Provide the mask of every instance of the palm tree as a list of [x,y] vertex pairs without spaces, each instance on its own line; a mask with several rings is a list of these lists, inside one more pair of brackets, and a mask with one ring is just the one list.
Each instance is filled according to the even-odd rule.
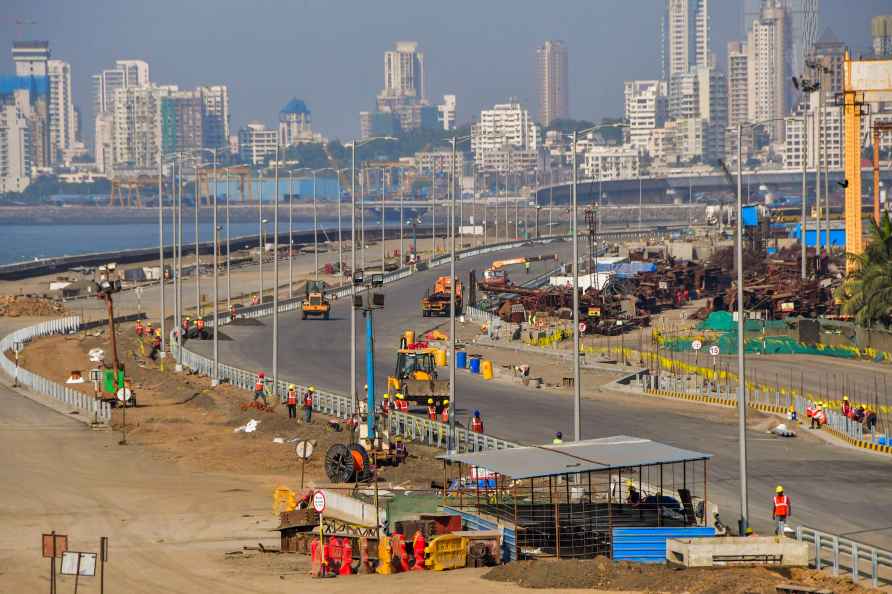
[[888,213],[883,213],[878,224],[871,218],[867,246],[862,254],[848,254],[848,258],[855,263],[856,268],[846,279],[839,291],[838,296],[842,302],[842,313],[853,316],[856,323],[863,326],[869,326],[879,323],[885,325],[892,323],[892,225]]

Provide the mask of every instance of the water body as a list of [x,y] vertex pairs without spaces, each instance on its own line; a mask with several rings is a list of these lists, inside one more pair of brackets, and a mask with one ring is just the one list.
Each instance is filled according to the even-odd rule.
[[[153,247],[158,245],[158,223],[134,223],[130,224],[50,224],[16,225],[0,224],[0,265],[42,258]],[[230,225],[231,238],[258,234],[258,222],[237,222]],[[211,223],[204,222],[199,224],[199,240],[205,242],[212,240],[213,227]],[[184,220],[183,235],[184,242],[191,243],[194,239],[194,222]],[[293,231],[312,229],[312,223],[304,222],[300,223],[294,222]],[[171,226],[165,223],[165,244],[170,244]],[[280,232],[288,232],[288,223],[280,220]],[[272,233],[272,223],[268,223],[267,232]],[[333,225],[324,221],[325,228],[331,229]]]

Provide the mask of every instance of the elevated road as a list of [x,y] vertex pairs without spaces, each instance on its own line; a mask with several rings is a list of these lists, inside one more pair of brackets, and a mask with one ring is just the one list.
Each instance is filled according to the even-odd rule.
[[[764,433],[765,420],[760,428],[750,425],[750,515],[758,533],[770,530],[770,498],[776,484],[782,483],[794,500],[794,520],[881,546],[892,547],[892,521],[887,521],[892,492],[892,461],[877,455],[829,444],[805,431],[795,439],[776,438]],[[719,503],[725,523],[732,524],[737,516],[738,468],[736,419],[734,411],[595,390],[582,402],[583,438],[625,434],[646,437],[681,447],[708,452],[715,455],[709,465],[709,499]],[[572,436],[573,401],[568,392],[527,389],[518,385],[485,381],[460,372],[456,384],[458,420],[465,424],[474,408],[481,411],[490,433],[522,442],[541,443],[549,442],[556,430]],[[297,314],[280,314],[280,372],[283,377],[346,393],[349,389],[349,303],[345,299],[334,304],[332,321],[300,320]],[[448,321],[420,317],[419,300],[436,277],[449,269],[442,267],[413,276],[385,289],[385,308],[375,313],[376,343],[376,386],[383,387],[394,362],[394,349],[403,330],[410,327],[420,332],[435,326],[447,327]],[[219,342],[222,361],[245,368],[271,370],[271,318],[257,324],[228,326],[224,332],[234,340]],[[568,257],[569,243],[520,248],[511,253],[517,256],[556,252]],[[458,262],[457,269],[463,281],[471,268],[481,272],[495,256],[491,254]],[[364,370],[362,318],[358,319],[357,372]],[[209,355],[210,343],[193,342],[189,347]],[[509,274],[518,282],[526,277],[515,267]],[[357,386],[361,394],[364,379],[360,375]],[[542,265],[532,271],[540,274]]]

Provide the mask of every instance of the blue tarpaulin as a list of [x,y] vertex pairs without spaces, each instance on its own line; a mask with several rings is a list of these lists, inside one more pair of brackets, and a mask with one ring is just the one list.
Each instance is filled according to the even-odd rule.
[[757,205],[751,205],[747,206],[742,206],[742,218],[744,226],[757,226],[759,223],[759,211]]
[[[845,246],[845,229],[830,229],[830,243],[834,246]],[[806,228],[806,245],[811,247],[815,246],[816,230]],[[796,225],[792,232],[791,236],[797,239],[801,239],[801,225]],[[826,246],[826,229],[821,229],[821,244]]]

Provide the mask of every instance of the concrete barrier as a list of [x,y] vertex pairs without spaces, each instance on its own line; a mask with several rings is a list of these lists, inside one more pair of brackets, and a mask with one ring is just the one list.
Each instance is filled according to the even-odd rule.
[[666,559],[670,563],[687,567],[716,567],[738,565],[764,565],[790,567],[807,567],[809,562],[809,552],[807,544],[783,537],[721,537],[711,538],[671,539],[666,542]]

